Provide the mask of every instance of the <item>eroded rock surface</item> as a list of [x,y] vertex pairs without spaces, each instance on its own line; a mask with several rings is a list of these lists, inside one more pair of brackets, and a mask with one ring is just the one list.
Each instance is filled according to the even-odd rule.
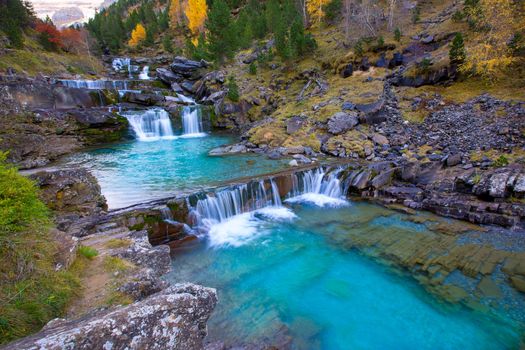
[[215,289],[200,286],[187,283],[172,286],[142,301],[120,308],[100,311],[75,320],[54,320],[39,333],[8,345],[3,349],[8,350],[37,349],[47,350],[70,349],[110,349],[114,350],[123,349],[174,349],[187,350],[203,348],[203,340],[206,334],[206,323],[217,302],[217,297]]

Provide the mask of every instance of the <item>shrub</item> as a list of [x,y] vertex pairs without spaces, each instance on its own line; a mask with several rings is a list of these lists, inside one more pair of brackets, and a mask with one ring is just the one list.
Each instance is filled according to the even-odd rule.
[[249,66],[249,73],[252,75],[256,75],[257,73],[257,67],[255,63],[256,62],[252,62]]
[[382,49],[385,45],[385,42],[383,36],[379,36],[377,40],[377,47],[378,49]]
[[454,38],[451,45],[449,52],[449,56],[451,64],[460,64],[464,62],[466,58],[466,54],[464,46],[464,42],[463,37],[461,33],[457,33]]
[[400,42],[401,40],[402,34],[400,29],[398,28],[396,28],[394,32],[394,37],[397,42]]
[[412,23],[415,24],[419,22],[420,20],[421,12],[419,6],[417,6],[413,8],[412,13]]
[[417,70],[418,74],[424,74],[429,72],[430,70],[430,66],[432,65],[432,61],[428,58],[424,58],[417,66]]
[[362,39],[359,39],[354,46],[354,51],[355,55],[359,57],[363,56],[364,52],[363,46],[363,42]]
[[230,76],[228,80],[228,84],[227,85],[228,89],[228,93],[227,96],[230,100],[234,102],[238,102],[240,97],[239,90],[238,86],[235,80],[234,76]]
[[91,260],[99,254],[99,252],[94,248],[87,246],[80,246],[78,249],[78,253],[88,259]]
[[163,50],[169,53],[173,53],[174,51],[174,49],[172,43],[172,39],[170,35],[165,35],[162,40]]
[[494,167],[503,167],[508,165],[509,164],[509,160],[503,155],[501,155],[494,161],[493,166]]
[[323,6],[324,18],[326,22],[331,23],[335,22],[340,16],[340,15],[342,11],[342,0],[332,0]]

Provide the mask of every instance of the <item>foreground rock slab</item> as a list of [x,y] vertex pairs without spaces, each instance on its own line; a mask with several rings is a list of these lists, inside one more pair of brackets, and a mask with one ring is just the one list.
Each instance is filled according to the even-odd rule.
[[55,350],[62,349],[173,349],[190,350],[203,348],[203,340],[206,335],[206,323],[217,302],[217,297],[215,289],[187,283],[172,286],[144,300],[125,307],[96,312],[75,320],[53,320],[39,333],[8,345],[1,349],[8,350],[37,349]]

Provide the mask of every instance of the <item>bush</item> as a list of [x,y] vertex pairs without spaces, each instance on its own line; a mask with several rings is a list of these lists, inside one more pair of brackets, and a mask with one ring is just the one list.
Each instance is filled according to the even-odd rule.
[[429,73],[430,69],[431,64],[432,66],[432,61],[428,58],[424,58],[421,62],[417,64],[417,70],[418,74],[424,74]]
[[419,22],[421,14],[419,6],[416,6],[412,11],[412,23],[415,24]]
[[240,97],[238,85],[236,83],[234,76],[230,76],[228,80],[228,85],[227,83],[228,91],[227,97],[234,102],[238,102]]
[[394,37],[397,42],[400,42],[401,40],[402,34],[400,29],[398,28],[396,28],[394,32]]
[[463,37],[461,33],[457,33],[454,38],[451,45],[449,52],[449,58],[451,63],[454,64],[460,64],[464,62],[466,58],[466,54],[464,46],[464,42]]
[[252,75],[256,75],[257,73],[257,67],[255,63],[256,62],[252,62],[249,66],[249,73]]
[[98,256],[99,252],[94,248],[87,246],[80,246],[78,249],[78,253],[88,259],[91,260],[95,257]]
[[354,46],[354,51],[355,55],[359,57],[363,56],[364,52],[363,46],[363,42],[362,39],[359,39]]
[[340,16],[340,15],[342,11],[342,0],[332,0],[323,6],[324,16],[326,22],[331,23],[335,22]]
[[509,164],[509,160],[503,155],[499,155],[501,156],[497,158],[492,165],[497,168],[499,167],[503,167],[508,165]]
[[174,49],[172,43],[172,39],[170,35],[165,35],[162,40],[163,50],[169,53],[173,53],[174,51]]

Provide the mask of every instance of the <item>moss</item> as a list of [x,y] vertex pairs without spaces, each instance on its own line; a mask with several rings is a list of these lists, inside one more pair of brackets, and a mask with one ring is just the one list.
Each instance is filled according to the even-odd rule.
[[134,265],[128,261],[114,256],[106,256],[104,259],[104,268],[107,272],[111,273],[118,272],[120,273],[125,272],[134,268]]
[[343,147],[346,151],[347,156],[351,153],[357,153],[362,159],[366,156],[365,152],[365,148],[373,149],[373,143],[368,139],[366,135],[355,130],[352,130],[344,134],[330,138],[326,144],[327,149],[331,151],[335,150],[340,147]]
[[80,246],[78,249],[78,253],[86,258],[90,260],[94,259],[95,257],[99,255],[99,252],[94,248],[87,246]]
[[106,247],[110,249],[125,248],[130,246],[131,242],[129,239],[112,239],[108,241],[107,241],[105,245]]
[[116,290],[113,290],[105,301],[105,305],[108,306],[114,306],[121,305],[123,306],[128,305],[133,303],[133,301],[132,297],[124,293],[120,292]]
[[288,137],[285,131],[283,124],[277,122],[267,124],[254,128],[249,131],[250,138],[250,142],[258,145],[262,144],[266,144],[275,147],[282,146],[284,142]]

